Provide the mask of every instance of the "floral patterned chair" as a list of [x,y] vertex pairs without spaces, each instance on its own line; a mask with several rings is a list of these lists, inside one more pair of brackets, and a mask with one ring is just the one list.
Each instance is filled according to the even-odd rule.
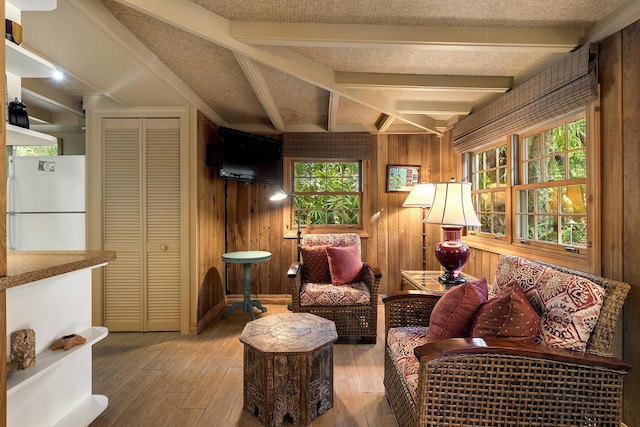
[[292,312],[311,313],[330,320],[335,323],[339,338],[360,337],[364,343],[375,343],[377,334],[377,308],[379,283],[382,276],[379,268],[361,261],[361,252],[360,237],[354,233],[342,234],[311,234],[303,236],[299,249],[301,254],[301,262],[293,262],[288,271],[288,275],[292,297]]

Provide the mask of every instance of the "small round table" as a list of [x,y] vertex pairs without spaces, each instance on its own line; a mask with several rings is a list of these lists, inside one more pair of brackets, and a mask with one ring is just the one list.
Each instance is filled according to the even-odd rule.
[[222,316],[223,319],[228,317],[234,310],[241,309],[250,314],[251,320],[255,320],[255,315],[253,311],[254,305],[264,313],[268,310],[261,305],[259,301],[251,299],[250,295],[251,291],[251,278],[250,267],[252,263],[266,261],[271,258],[271,253],[266,251],[238,251],[226,253],[222,255],[224,262],[235,264],[244,264],[244,284],[243,301],[234,303]]

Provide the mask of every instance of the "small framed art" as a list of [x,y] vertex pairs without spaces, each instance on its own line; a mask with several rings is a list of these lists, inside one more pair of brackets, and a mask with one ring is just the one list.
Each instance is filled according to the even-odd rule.
[[387,165],[387,181],[386,192],[410,192],[414,185],[420,182],[420,166],[408,165]]

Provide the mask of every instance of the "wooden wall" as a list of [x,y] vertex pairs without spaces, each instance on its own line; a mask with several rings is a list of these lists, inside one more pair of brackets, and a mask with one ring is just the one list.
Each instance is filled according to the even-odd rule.
[[224,288],[224,264],[220,255],[224,252],[225,215],[224,202],[224,185],[213,177],[215,170],[206,166],[207,143],[215,139],[216,135],[216,126],[202,114],[198,111],[197,120],[197,143],[195,161],[195,185],[197,189],[195,216],[190,234],[195,237],[195,256],[192,263],[194,269],[193,274],[197,285],[189,296],[190,303],[196,310],[190,310],[189,329],[190,333],[197,333],[218,314],[226,307]]
[[[362,236],[363,259],[380,267],[383,274],[381,293],[400,289],[400,269],[422,269],[422,220],[424,213],[421,209],[401,207],[408,193],[385,193],[387,164],[421,165],[423,180],[432,182],[440,179],[440,139],[433,135],[381,135],[372,137],[372,148],[371,159],[365,163],[365,186],[370,195],[366,234]],[[213,177],[225,188],[226,222],[226,235],[225,251],[250,250],[265,250],[272,253],[271,260],[253,265],[251,271],[254,281],[253,292],[266,297],[288,295],[289,291],[286,273],[290,265],[296,258],[296,240],[283,238],[283,226],[287,200],[277,203],[269,201],[269,196],[279,188],[265,184],[249,184],[233,181],[223,181]],[[434,246],[440,240],[440,231],[438,226],[426,225],[427,267],[435,269]],[[242,295],[243,271],[241,265],[228,265],[228,286],[231,295]]]

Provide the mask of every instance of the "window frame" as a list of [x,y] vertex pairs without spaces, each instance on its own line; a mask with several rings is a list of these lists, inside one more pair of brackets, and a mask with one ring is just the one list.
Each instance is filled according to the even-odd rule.
[[[578,268],[591,270],[600,268],[600,226],[601,208],[599,204],[599,179],[600,169],[599,160],[600,156],[599,115],[595,101],[584,108],[531,127],[513,135],[508,135],[502,140],[487,144],[464,154],[463,170],[471,177],[472,171],[471,156],[507,142],[508,160],[508,179],[506,207],[507,215],[506,239],[500,239],[496,236],[470,229],[464,239],[469,246],[492,252],[512,254],[532,259],[557,263],[561,260]],[[522,164],[521,137],[551,129],[559,123],[567,123],[583,116],[586,121],[586,176],[584,180],[586,184],[587,245],[576,249],[561,245],[519,240],[516,236],[516,191],[524,187],[519,181],[521,176],[519,172]],[[556,187],[576,182],[573,180],[552,181]],[[542,182],[543,187],[551,182]]]
[[[369,175],[370,161],[366,159],[321,158],[297,157],[283,157],[283,166],[285,170],[283,176],[283,187],[289,194],[295,194],[294,189],[294,163],[307,162],[311,163],[326,162],[356,162],[360,164],[360,193],[359,224],[301,224],[300,228],[302,234],[332,233],[341,233],[350,232],[359,234],[362,237],[368,237],[366,220],[369,216],[369,203],[370,197],[367,191],[367,178]],[[285,211],[283,215],[284,238],[295,238],[297,234],[297,229],[296,218],[297,210],[295,197],[290,197],[288,202],[285,206]]]

